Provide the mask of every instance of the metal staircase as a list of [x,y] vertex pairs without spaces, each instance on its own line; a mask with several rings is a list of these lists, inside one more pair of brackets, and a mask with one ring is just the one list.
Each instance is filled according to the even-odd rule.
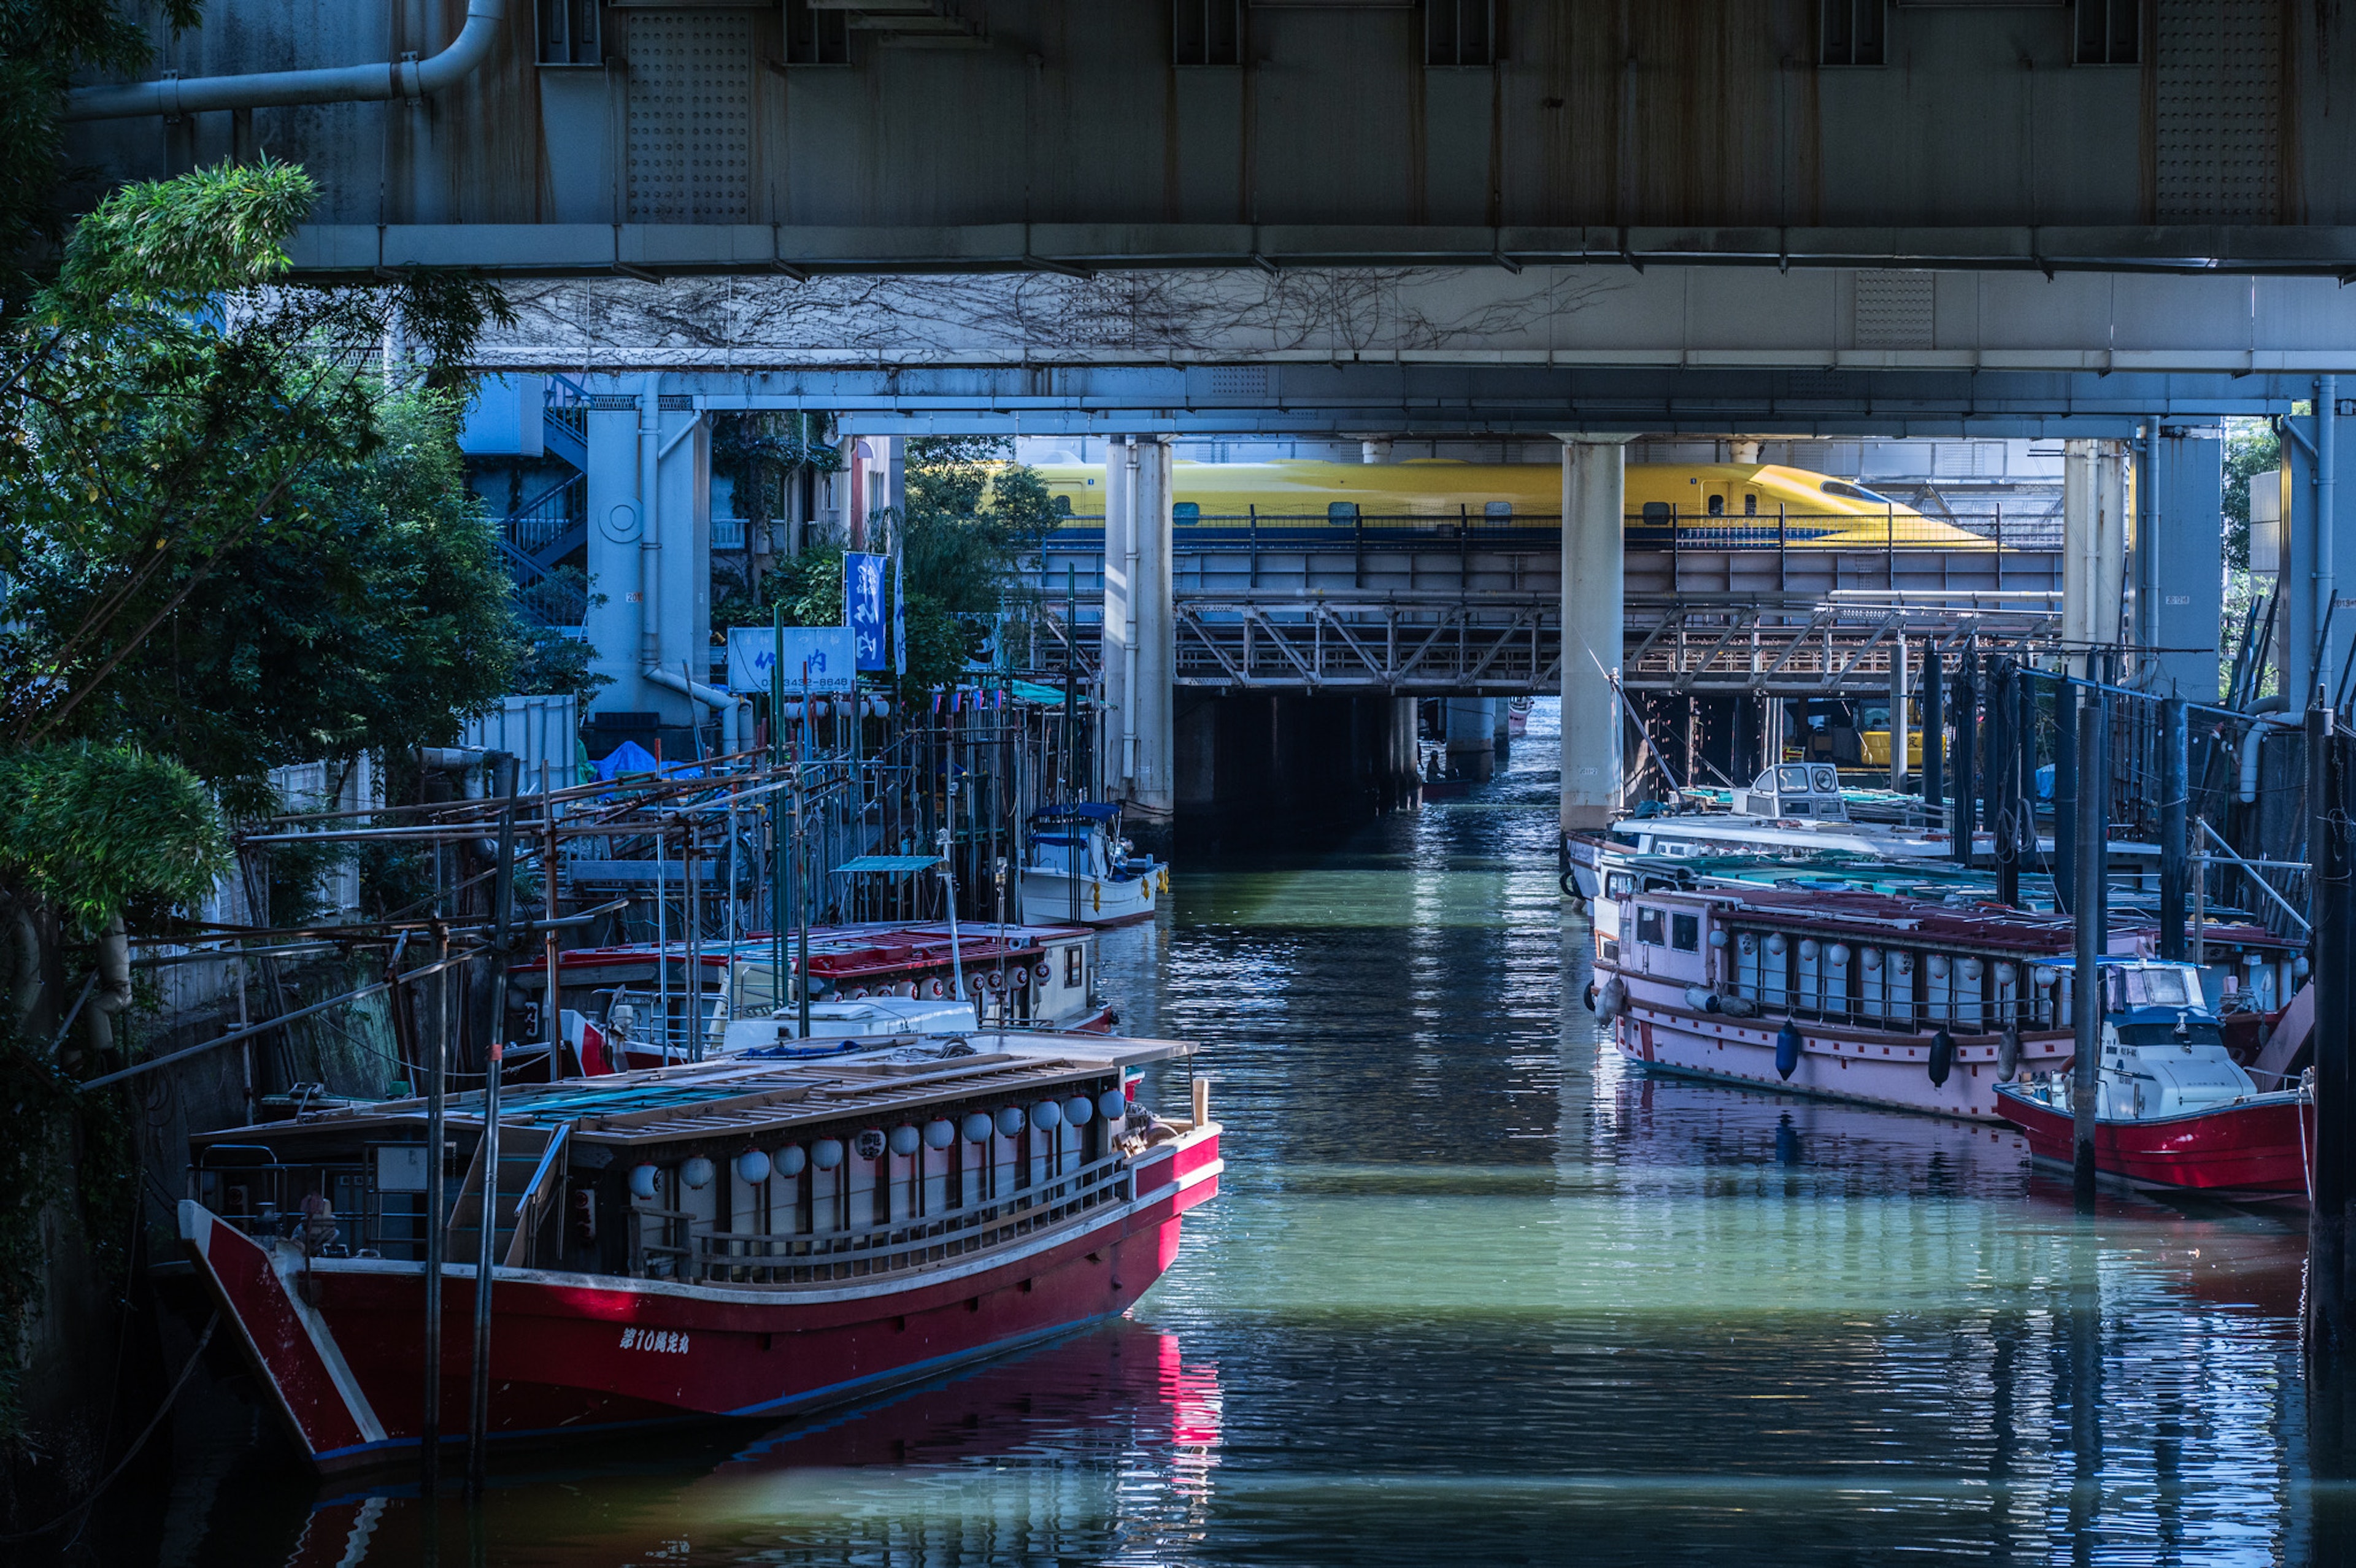
[[[501,1122],[499,1130],[498,1168],[492,1189],[493,1255],[499,1266],[530,1266],[534,1239],[560,1186],[558,1157],[571,1123],[551,1128],[531,1124]],[[484,1187],[483,1157],[489,1140],[478,1139],[445,1233],[445,1256],[454,1264],[471,1264],[479,1258]]]

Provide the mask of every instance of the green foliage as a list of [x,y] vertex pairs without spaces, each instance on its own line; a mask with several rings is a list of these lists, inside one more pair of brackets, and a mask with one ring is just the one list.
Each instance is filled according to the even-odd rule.
[[756,589],[747,587],[742,575],[726,567],[715,569],[716,591],[712,610],[712,624],[715,629],[771,624],[775,609],[783,608],[784,624],[795,626],[839,626],[844,624],[843,582],[844,551],[837,547],[819,547],[803,552],[799,557],[775,562],[762,577]]
[[181,903],[205,895],[227,862],[225,841],[210,795],[188,769],[175,762],[128,747],[77,742],[0,751],[0,885],[52,907],[84,929],[97,928],[135,899]]
[[902,525],[911,593],[923,593],[951,613],[985,613],[997,611],[1010,594],[1022,557],[1033,553],[1059,519],[1050,494],[1035,469],[1011,462],[1011,441],[984,436],[912,440],[906,457],[906,513]]
[[594,651],[589,644],[574,636],[543,636],[529,645],[515,671],[511,690],[518,695],[573,696],[584,714],[594,697],[613,681],[611,677],[597,674],[590,667]]
[[717,415],[712,423],[712,464],[713,473],[732,479],[736,515],[759,527],[783,512],[782,485],[803,470],[830,475],[841,467],[841,452],[832,444],[830,417],[787,411]]
[[282,242],[314,195],[302,170],[267,162],[120,190],[74,231],[59,279],[0,343],[0,508],[18,524],[0,539],[0,617],[16,628],[0,643],[0,720],[20,742],[71,736],[131,740],[182,759],[210,782],[252,781],[272,765],[436,741],[505,691],[522,652],[493,532],[466,490],[454,434],[461,399],[454,390],[388,390],[379,376],[389,328],[452,354],[503,304],[472,282],[433,277],[386,289],[267,287],[284,268]]
[[2234,418],[2225,421],[2224,484],[2222,501],[2226,560],[2233,568],[2247,569],[2249,557],[2250,489],[2253,477],[2258,474],[2275,475],[2281,463],[2281,438],[2269,421],[2253,418]]

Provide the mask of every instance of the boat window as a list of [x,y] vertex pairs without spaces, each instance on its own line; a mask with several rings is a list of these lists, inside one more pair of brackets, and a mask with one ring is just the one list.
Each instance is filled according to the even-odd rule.
[[1179,526],[1196,524],[1200,521],[1200,504],[1192,502],[1173,503],[1173,523]]
[[1512,502],[1493,500],[1484,504],[1483,513],[1486,519],[1492,521],[1508,521],[1514,517]]
[[2126,1046],[2203,1045],[2222,1045],[2222,1035],[2216,1024],[2201,1019],[2187,1019],[2185,1035],[2179,1036],[2173,1024],[2158,1023],[2120,1025],[2116,1031],[2119,1040]]
[[1777,768],[1777,786],[1780,791],[1787,793],[1805,793],[1808,789],[1807,772],[1804,767],[1785,765]]
[[1827,767],[1818,767],[1814,770],[1815,788],[1818,794],[1837,794],[1839,787],[1837,774],[1834,769]]
[[1606,896],[1612,899],[1625,898],[1633,890],[1633,879],[1623,873],[1613,873],[1607,879]]
[[1672,946],[1678,951],[1694,952],[1698,950],[1698,917],[1693,914],[1678,913],[1672,917]]
[[2109,1010],[2150,1007],[2183,1008],[2201,1005],[2201,999],[2189,990],[2185,971],[2172,968],[2114,968],[2109,975]]
[[1641,944],[1664,945],[1662,912],[1655,909],[1639,908],[1637,919],[1637,940]]

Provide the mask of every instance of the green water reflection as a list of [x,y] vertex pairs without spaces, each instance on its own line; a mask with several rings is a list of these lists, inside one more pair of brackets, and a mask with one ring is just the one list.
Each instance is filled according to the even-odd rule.
[[1107,960],[1127,1030],[1204,1040],[1230,1166],[1220,1200],[1194,1214],[1178,1266],[1127,1320],[802,1430],[660,1436],[509,1465],[479,1516],[390,1487],[316,1496],[241,1436],[153,1502],[166,1541],[147,1559],[180,1563],[618,1564],[1178,1564],[1885,1563],[1901,1554],[2017,1563],[2307,1563],[2334,1555],[2305,1467],[2296,1327],[2302,1252],[2296,1219],[2116,1200],[2083,1221],[2008,1134],[1623,1072],[1580,1005],[1586,928],[1562,912],[1552,869],[1553,741],[1535,734],[1486,792],[1316,849],[1290,847],[1180,868],[1162,923],[1112,934]]

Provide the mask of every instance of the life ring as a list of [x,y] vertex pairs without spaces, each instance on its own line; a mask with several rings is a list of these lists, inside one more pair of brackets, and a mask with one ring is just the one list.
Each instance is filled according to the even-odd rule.
[[1597,1009],[1597,986],[1590,980],[1584,988],[1582,997],[1586,1008],[1592,1013]]
[[1572,872],[1566,870],[1558,876],[1558,886],[1562,896],[1576,899],[1579,895],[1575,876]]

